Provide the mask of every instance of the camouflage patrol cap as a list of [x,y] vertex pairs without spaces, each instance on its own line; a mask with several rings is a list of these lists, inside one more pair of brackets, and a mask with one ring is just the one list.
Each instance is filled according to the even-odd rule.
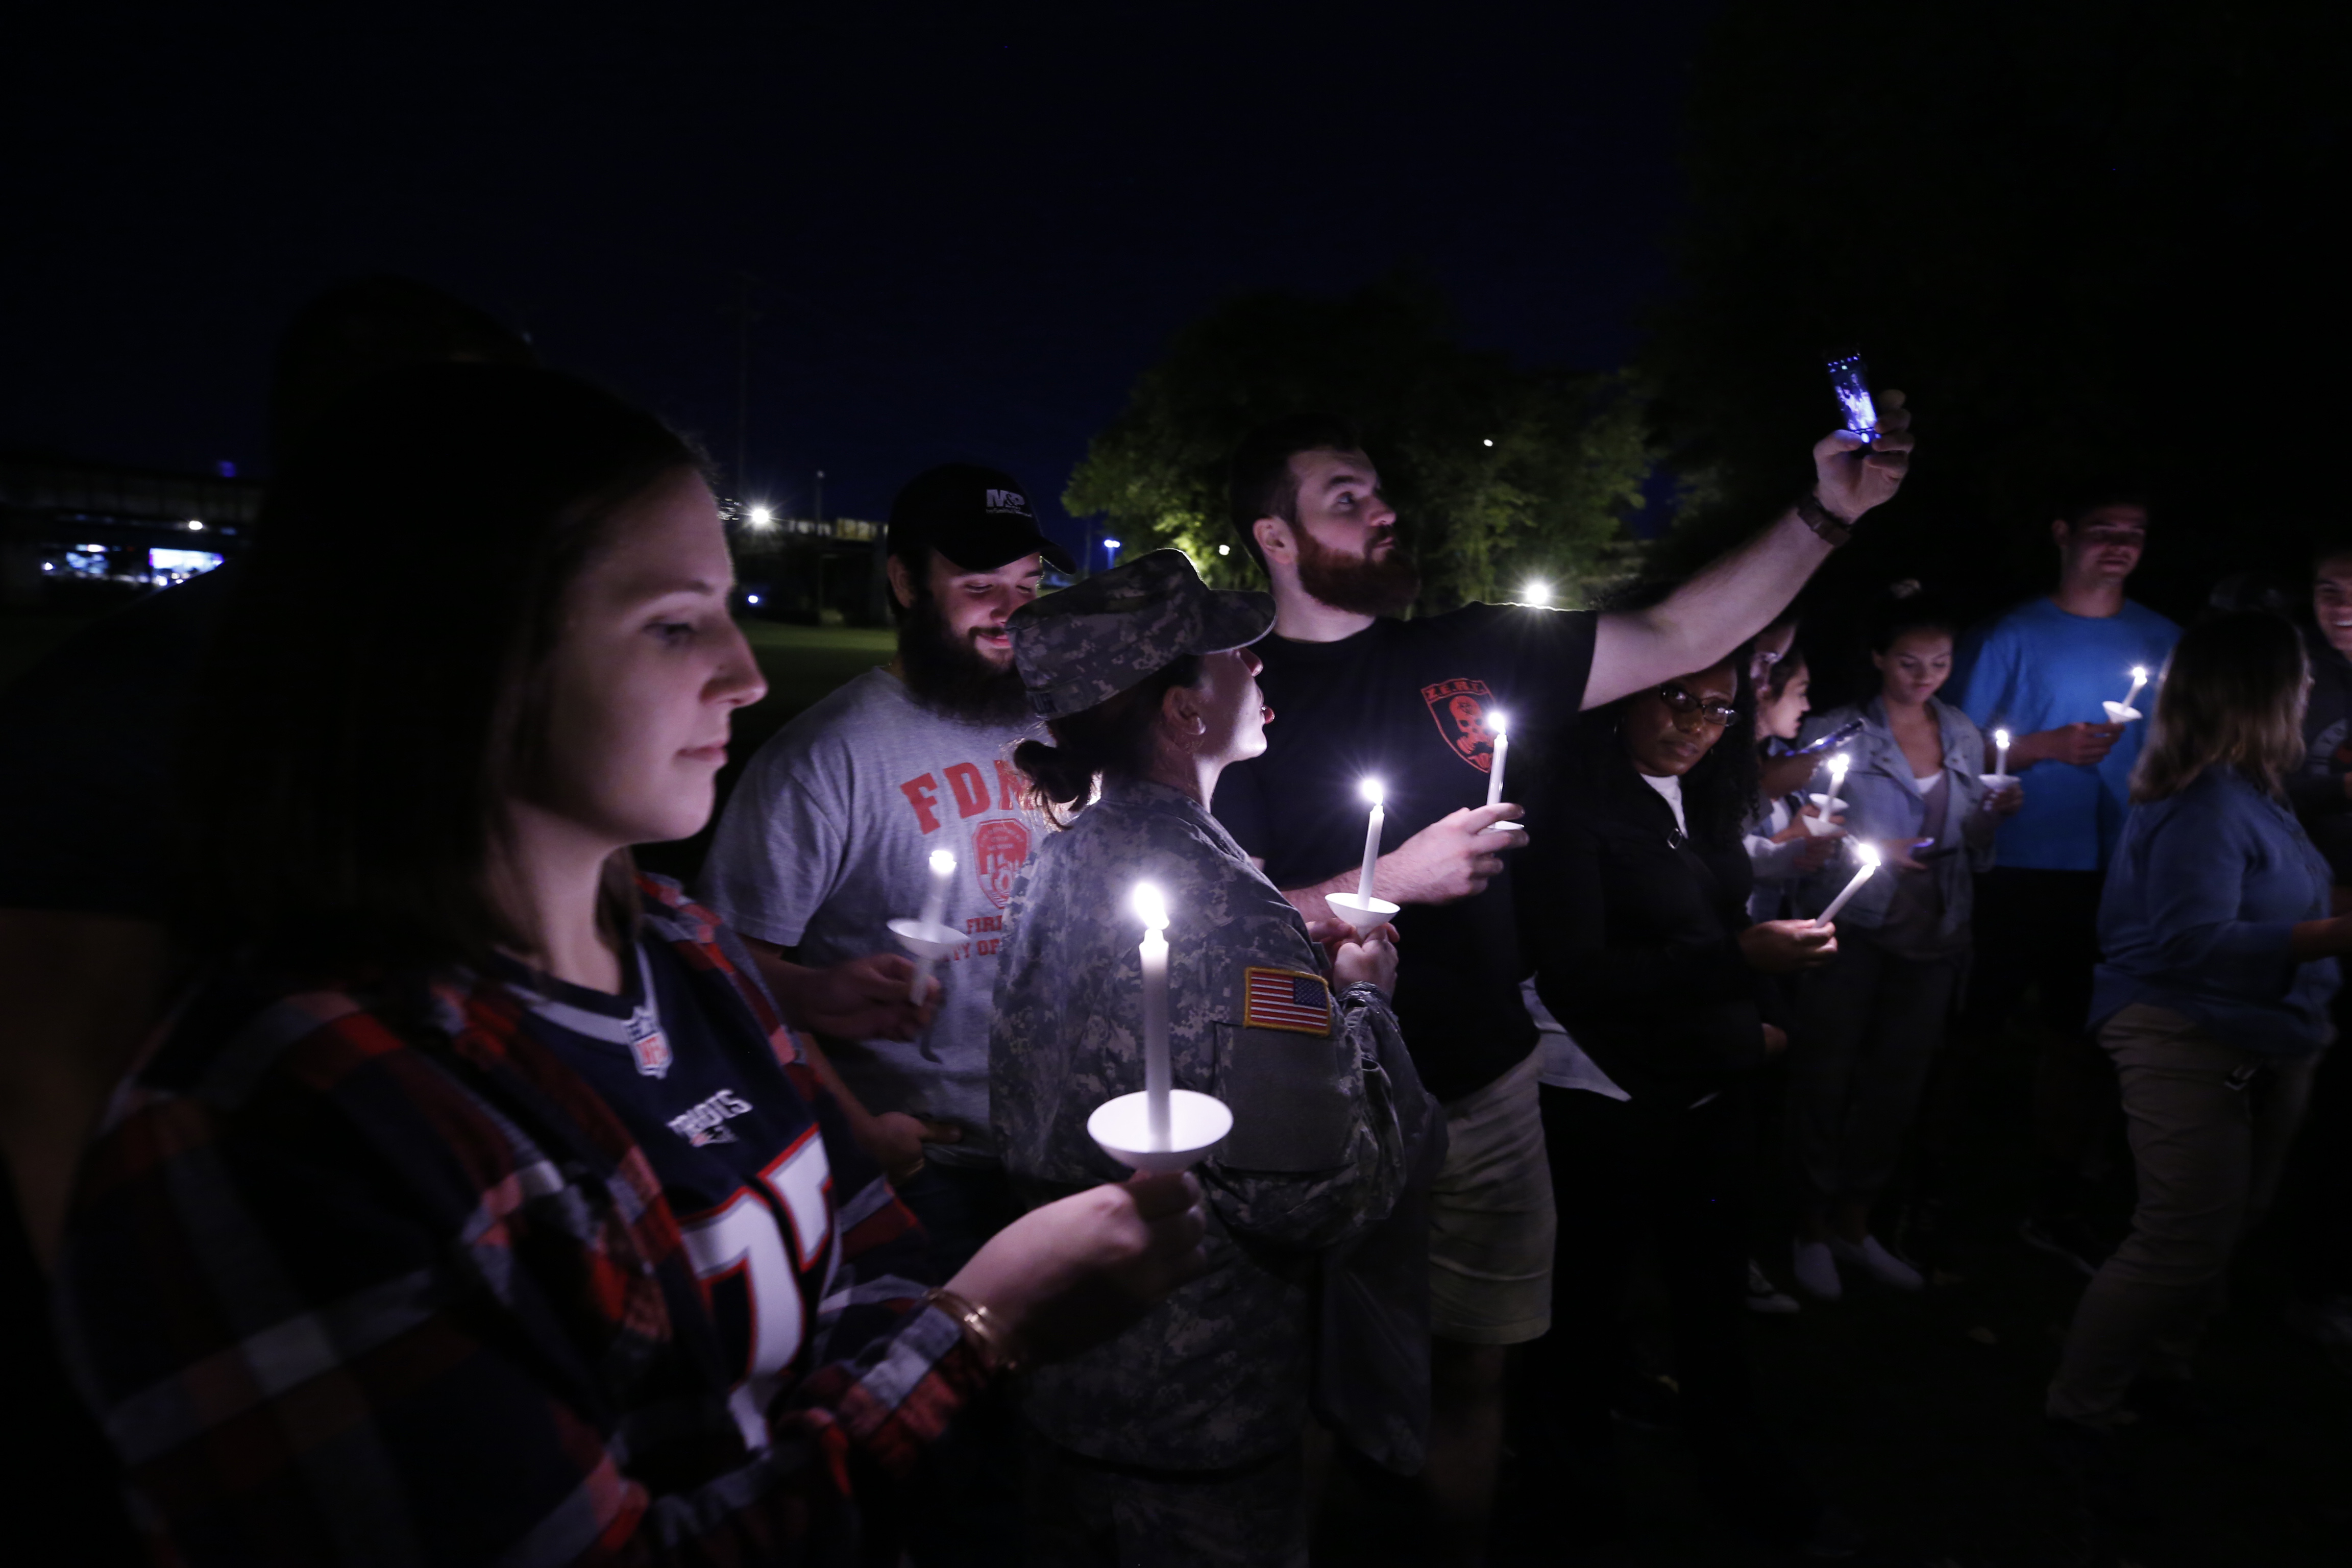
[[1212,590],[1202,581],[1188,557],[1179,550],[1163,548],[1023,605],[1006,622],[1014,659],[1033,709],[1043,718],[1058,718],[1086,710],[1143,681],[1181,657],[1228,651],[1256,642],[1272,629],[1276,614],[1272,595],[1260,592]]

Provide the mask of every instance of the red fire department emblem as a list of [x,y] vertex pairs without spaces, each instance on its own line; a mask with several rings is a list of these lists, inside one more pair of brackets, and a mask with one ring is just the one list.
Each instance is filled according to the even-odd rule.
[[973,832],[974,869],[982,889],[1000,910],[1008,904],[1017,875],[1030,850],[1030,831],[1019,820],[995,819],[981,824]]
[[1491,771],[1495,739],[1486,723],[1486,713],[1494,700],[1488,686],[1482,679],[1454,679],[1423,687],[1422,695],[1443,738],[1457,756],[1483,774]]

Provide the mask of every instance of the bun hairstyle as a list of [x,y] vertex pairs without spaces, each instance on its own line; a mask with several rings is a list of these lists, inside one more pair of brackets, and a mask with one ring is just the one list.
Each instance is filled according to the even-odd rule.
[[1871,616],[1866,630],[1868,650],[1882,655],[1901,637],[1916,631],[1940,631],[1957,639],[1962,622],[1948,607],[1927,592],[1916,578],[1905,578],[1887,584],[1885,598]]
[[1777,702],[1781,699],[1790,680],[1799,673],[1808,669],[1806,656],[1801,647],[1792,646],[1785,655],[1772,665],[1763,689],[1759,695],[1759,702]]
[[1026,801],[1058,826],[1066,826],[1093,796],[1099,775],[1139,776],[1150,767],[1153,752],[1153,728],[1167,690],[1195,686],[1202,674],[1201,655],[1183,655],[1142,681],[1090,709],[1046,722],[1054,744],[1027,739],[1014,749],[1012,762],[1030,780]]

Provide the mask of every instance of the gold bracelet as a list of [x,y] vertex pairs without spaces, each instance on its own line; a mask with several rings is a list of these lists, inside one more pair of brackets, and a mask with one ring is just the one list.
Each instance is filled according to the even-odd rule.
[[1015,1372],[1020,1364],[1011,1344],[1011,1336],[989,1312],[989,1309],[942,1287],[928,1290],[923,1300],[925,1307],[936,1306],[958,1321],[964,1334],[989,1370],[1002,1374]]

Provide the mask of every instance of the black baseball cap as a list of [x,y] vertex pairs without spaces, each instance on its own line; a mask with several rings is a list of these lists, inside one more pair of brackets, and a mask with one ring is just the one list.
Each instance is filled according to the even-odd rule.
[[908,483],[893,500],[888,520],[890,550],[903,556],[929,546],[964,572],[987,572],[1030,554],[1038,554],[1065,573],[1076,570],[1072,556],[1041,531],[1024,487],[1009,474],[977,465],[950,463],[931,468]]

